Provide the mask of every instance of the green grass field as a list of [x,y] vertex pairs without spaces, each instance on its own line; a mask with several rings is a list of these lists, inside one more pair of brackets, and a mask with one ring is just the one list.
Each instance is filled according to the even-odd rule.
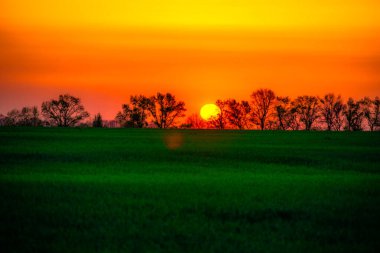
[[186,130],[122,129],[0,128],[0,252],[376,252],[380,247],[380,132],[299,132]]

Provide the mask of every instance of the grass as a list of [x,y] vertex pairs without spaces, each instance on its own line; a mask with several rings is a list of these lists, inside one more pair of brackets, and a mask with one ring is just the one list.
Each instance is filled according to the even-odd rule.
[[380,227],[380,133],[358,132],[283,132],[188,130],[124,129],[0,128],[0,246],[3,252],[306,252],[377,252],[380,245],[378,234]]

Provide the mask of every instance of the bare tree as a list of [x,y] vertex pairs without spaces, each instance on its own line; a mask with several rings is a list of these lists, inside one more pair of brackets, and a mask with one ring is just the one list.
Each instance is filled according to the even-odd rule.
[[14,109],[10,111],[7,113],[7,117],[5,119],[5,124],[9,126],[34,126],[34,127],[43,125],[42,124],[42,122],[39,116],[38,108],[35,106],[31,107],[24,107],[20,110]]
[[41,119],[39,117],[39,112],[37,106],[32,106],[34,107],[23,107],[21,111],[20,118],[20,125],[28,126],[32,126],[37,127],[35,126],[40,126],[42,123]]
[[343,124],[343,111],[345,106],[344,105],[340,95],[336,96],[332,93],[328,93],[330,94],[326,94],[323,98],[320,98],[321,108],[321,114],[322,122],[324,122],[327,126],[327,130],[329,131],[334,130],[339,131],[341,128]]
[[344,123],[344,112],[346,109],[346,104],[343,103],[343,101],[339,101],[341,102],[336,103],[334,107],[333,108],[333,119],[334,117],[333,126],[333,130],[337,131],[341,131],[343,129]]
[[277,122],[277,126],[279,130],[286,130],[290,128],[291,121],[292,117],[291,112],[291,101],[289,97],[278,97],[276,98],[275,109],[275,115]]
[[288,115],[287,122],[287,124],[291,130],[300,130],[301,128],[301,123],[299,114],[297,112],[297,108],[295,107],[295,103],[293,100],[291,103],[291,107],[290,111]]
[[16,109],[13,109],[7,113],[5,120],[5,125],[8,126],[17,126],[19,121],[20,111]]
[[275,107],[275,112],[274,114],[276,123],[275,126],[280,130],[299,130],[301,126],[300,117],[297,111],[297,106],[295,101],[290,99],[287,95],[286,97],[278,97],[276,98]]
[[202,119],[199,115],[200,114],[192,114],[186,119],[185,124],[188,128],[201,129],[206,128],[207,125],[205,120]]
[[234,99],[228,99],[226,102],[227,106],[226,115],[228,120],[231,125],[236,127],[241,130],[247,128],[249,125],[249,116],[251,109],[249,104],[248,101],[243,101],[239,102]]
[[375,131],[376,127],[380,127],[380,101],[379,97],[375,97],[373,100],[368,97],[366,97],[360,101],[363,107],[364,117],[365,117],[367,121],[371,131]]
[[173,126],[178,118],[185,116],[184,112],[186,111],[185,107],[185,103],[182,101],[177,101],[174,95],[170,93],[163,94],[158,92],[156,95],[149,98],[143,97],[142,98],[141,102],[144,107],[149,112],[153,119],[153,123],[159,128],[168,128]]
[[268,117],[272,115],[275,99],[276,97],[273,91],[269,89],[258,89],[251,94],[252,102],[251,110],[253,123],[259,125],[261,130],[263,130],[266,128],[266,124]]
[[347,130],[352,131],[358,131],[362,130],[362,123],[364,115],[364,113],[362,110],[360,101],[356,101],[352,98],[349,98],[347,102],[347,106],[345,111],[344,112],[345,118],[346,116],[347,126]]
[[220,111],[218,115],[214,117],[211,117],[208,121],[208,123],[211,128],[224,129],[227,127],[227,122],[228,124],[227,117],[227,101],[219,100],[218,100],[214,103],[219,107]]
[[143,96],[139,95],[141,96],[131,96],[130,99],[130,104],[123,104],[122,107],[122,111],[117,114],[115,119],[121,126],[125,127],[138,128],[142,128],[147,126],[148,124],[146,120],[147,118],[147,98]]
[[295,112],[299,115],[299,120],[304,124],[305,128],[305,130],[310,131],[315,121],[320,117],[319,113],[320,109],[319,105],[319,101],[318,97],[314,96],[298,96],[294,101],[294,108]]
[[53,99],[48,101],[43,102],[41,107],[43,116],[48,120],[54,125],[61,127],[67,127],[74,126],[82,120],[89,117],[89,112],[85,111],[84,107],[81,102],[80,98],[75,97],[68,94],[60,95],[59,96],[58,100]]

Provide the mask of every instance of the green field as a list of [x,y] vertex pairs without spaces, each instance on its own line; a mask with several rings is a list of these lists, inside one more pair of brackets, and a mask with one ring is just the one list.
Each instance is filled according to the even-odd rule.
[[380,132],[305,132],[186,130],[129,129],[0,128],[0,252],[376,252],[380,247]]

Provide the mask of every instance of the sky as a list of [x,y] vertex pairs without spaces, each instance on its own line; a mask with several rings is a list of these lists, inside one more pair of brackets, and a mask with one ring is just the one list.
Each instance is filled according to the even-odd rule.
[[380,96],[380,5],[380,0],[314,0],[304,1],[288,0],[141,0],[137,1],[63,0],[59,1],[43,0],[0,0],[0,113],[5,114],[11,109],[40,104],[63,93],[81,97],[87,110],[92,114],[100,112],[105,119],[113,119],[123,103],[129,102],[129,96],[139,94],[152,95],[158,92],[171,92],[180,100],[185,101],[189,114],[197,113],[203,104],[214,102],[218,99],[234,98],[248,100],[251,93],[258,88],[270,88],[278,95],[287,95],[293,97],[300,95],[321,95],[330,92],[356,98]]

